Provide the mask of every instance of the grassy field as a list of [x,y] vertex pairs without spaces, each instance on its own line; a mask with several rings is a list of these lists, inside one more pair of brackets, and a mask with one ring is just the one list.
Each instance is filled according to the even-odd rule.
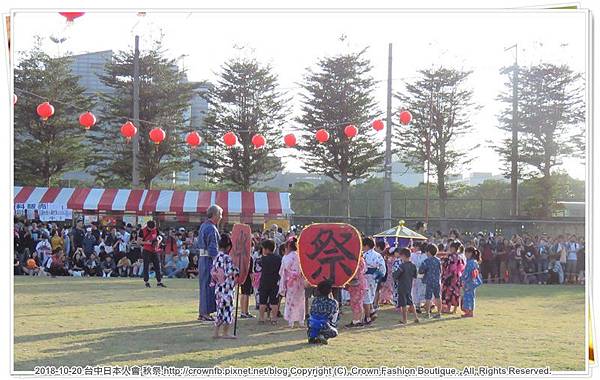
[[[468,365],[504,366],[511,365],[526,367],[549,366],[553,370],[584,370],[585,352],[584,287],[498,285],[483,286],[478,293],[476,318],[466,320],[453,316],[404,327],[398,325],[398,314],[388,306],[373,326],[356,330],[341,329],[341,335],[326,346],[307,345],[305,330],[258,325],[255,320],[241,320],[238,327],[240,339],[232,341],[211,339],[212,326],[197,322],[197,282],[192,280],[169,280],[168,289],[144,288],[141,279],[34,278],[19,276],[14,280],[14,352],[15,370],[31,370],[38,365],[164,365],[201,367],[214,366],[265,366],[269,365],[310,367],[326,365],[365,366],[441,366],[461,368]],[[343,322],[348,323],[349,308],[345,308]]]

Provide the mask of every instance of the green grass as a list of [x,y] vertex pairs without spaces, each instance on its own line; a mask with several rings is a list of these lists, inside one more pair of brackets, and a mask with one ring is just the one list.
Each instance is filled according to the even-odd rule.
[[[141,280],[121,279],[40,278],[16,277],[14,283],[14,351],[15,371],[31,370],[38,365],[163,365],[205,367],[216,365],[253,367],[273,365],[310,367],[327,365],[360,366],[438,366],[463,368],[471,365],[537,367],[549,366],[554,371],[585,370],[585,292],[583,287],[498,285],[483,286],[478,292],[476,318],[464,320],[454,316],[447,316],[440,320],[428,320],[418,325],[398,326],[398,314],[388,307],[380,313],[380,318],[372,327],[355,330],[340,329],[341,335],[326,346],[307,345],[305,330],[258,325],[255,320],[241,320],[238,327],[240,339],[233,341],[211,339],[212,326],[196,322],[197,312],[197,282],[192,280],[169,280],[167,289],[145,289]],[[349,310],[346,306],[343,324],[348,322]]]

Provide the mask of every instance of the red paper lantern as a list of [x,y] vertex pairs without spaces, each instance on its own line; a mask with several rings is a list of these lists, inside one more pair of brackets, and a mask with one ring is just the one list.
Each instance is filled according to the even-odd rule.
[[13,94],[13,104],[14,106],[17,102],[18,98],[16,94]]
[[237,142],[237,136],[232,132],[228,132],[223,136],[223,140],[225,144],[229,147],[233,147]]
[[284,136],[284,143],[289,147],[294,147],[296,144],[296,138],[294,134],[288,134]]
[[378,120],[373,121],[372,125],[373,129],[374,129],[379,132],[380,131],[384,129],[384,125],[383,121],[378,119]]
[[202,140],[200,134],[197,132],[191,132],[186,136],[186,141],[191,148],[195,148],[201,144]]
[[88,110],[88,112],[81,114],[79,118],[79,123],[87,130],[89,130],[96,123],[96,119],[94,115],[90,112]]
[[40,117],[41,119],[45,121],[46,120],[54,114],[54,107],[48,102],[43,102],[37,106],[37,113]]
[[408,111],[402,111],[399,116],[400,122],[403,125],[408,125],[412,120],[412,114]]
[[72,22],[77,18],[82,16],[86,13],[84,12],[59,12],[59,14],[66,18],[67,22]]
[[133,123],[129,121],[122,125],[121,129],[121,133],[127,140],[127,141],[131,140],[132,137],[136,135],[137,131],[137,129]]
[[315,136],[317,140],[321,143],[323,143],[329,140],[329,133],[325,130],[323,129],[321,129],[317,131]]
[[345,135],[349,138],[351,138],[355,137],[358,133],[358,129],[353,125],[349,125],[345,127],[344,131]]
[[251,141],[255,148],[255,149],[259,149],[263,147],[264,146],[266,142],[264,136],[260,135],[261,134],[257,134],[253,136]]
[[164,130],[158,127],[153,129],[149,132],[149,134],[150,140],[154,142],[157,145],[161,143],[166,137],[166,134]]

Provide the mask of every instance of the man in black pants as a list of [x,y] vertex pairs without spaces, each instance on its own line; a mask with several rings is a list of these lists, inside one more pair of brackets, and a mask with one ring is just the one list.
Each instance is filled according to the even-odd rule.
[[160,260],[156,251],[158,234],[154,221],[150,220],[147,223],[145,228],[141,229],[138,240],[143,247],[142,253],[143,263],[143,276],[146,287],[150,288],[149,279],[149,266],[151,261],[155,271],[157,283],[157,287],[166,287],[161,281],[162,278]]

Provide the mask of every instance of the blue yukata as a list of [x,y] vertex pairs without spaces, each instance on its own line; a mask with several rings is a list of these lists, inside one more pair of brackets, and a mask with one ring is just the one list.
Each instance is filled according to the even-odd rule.
[[199,235],[197,241],[197,248],[199,256],[198,261],[199,295],[199,315],[207,315],[216,311],[215,288],[211,284],[211,271],[214,259],[218,254],[218,242],[220,239],[220,234],[215,224],[211,221],[207,219],[201,226],[199,230]]
[[473,311],[475,307],[475,289],[482,284],[482,280],[481,276],[479,272],[479,266],[477,262],[473,259],[469,259],[467,262],[466,267],[461,277],[463,284],[463,290],[462,311]]
[[441,270],[441,262],[436,256],[432,256],[426,258],[421,265],[419,269],[419,273],[424,275],[422,280],[426,287],[425,294],[425,300],[431,300],[432,297],[436,299],[440,298]]

